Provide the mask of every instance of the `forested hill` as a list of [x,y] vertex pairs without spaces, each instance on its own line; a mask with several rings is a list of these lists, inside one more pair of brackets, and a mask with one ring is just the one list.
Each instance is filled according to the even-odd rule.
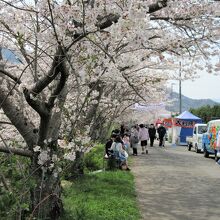
[[[191,108],[198,108],[202,106],[209,105],[211,106],[220,104],[210,99],[194,99],[187,97],[183,95],[182,96],[182,111],[189,110]],[[166,110],[173,112],[178,112],[179,110],[179,94],[175,92],[173,92],[173,93],[169,95],[169,99],[174,101],[168,105],[166,106]]]

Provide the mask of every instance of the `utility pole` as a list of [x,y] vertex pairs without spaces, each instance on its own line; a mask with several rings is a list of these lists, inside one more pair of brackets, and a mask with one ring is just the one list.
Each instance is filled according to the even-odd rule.
[[173,93],[173,87],[175,84],[176,83],[171,83],[171,92],[170,96],[171,100],[174,98]]
[[[171,116],[172,128],[171,133],[172,131],[171,136],[172,134],[171,138],[171,142],[173,147],[177,146],[176,145],[175,141],[175,137],[174,122],[174,116],[172,110],[171,112]],[[175,85],[175,83],[171,83],[171,101],[173,98],[173,85]]]
[[179,111],[180,115],[182,111],[182,104],[181,89],[181,60],[179,63]]

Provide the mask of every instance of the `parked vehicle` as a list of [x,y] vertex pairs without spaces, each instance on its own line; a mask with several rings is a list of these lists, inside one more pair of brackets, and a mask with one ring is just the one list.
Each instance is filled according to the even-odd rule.
[[202,139],[202,144],[204,152],[204,157],[209,157],[209,155],[215,155],[215,160],[217,161],[220,157],[220,119],[216,120],[213,120],[208,122],[207,127],[207,132],[203,134]]
[[196,125],[195,123],[193,130],[193,134],[192,136],[188,136],[187,135],[186,140],[188,147],[189,152],[193,146],[194,147],[197,154],[198,153],[202,151],[203,151],[202,142],[202,137],[203,133],[207,131],[207,124],[205,124],[197,123]]

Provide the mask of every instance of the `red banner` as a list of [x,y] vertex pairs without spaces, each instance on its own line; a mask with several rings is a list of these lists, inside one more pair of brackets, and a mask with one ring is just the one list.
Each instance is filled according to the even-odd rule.
[[193,128],[195,123],[194,121],[188,121],[180,119],[175,118],[174,121],[174,126],[177,126],[185,128]]
[[169,128],[173,127],[172,126],[172,119],[170,118],[166,118],[168,119],[163,119],[163,123],[164,127]]

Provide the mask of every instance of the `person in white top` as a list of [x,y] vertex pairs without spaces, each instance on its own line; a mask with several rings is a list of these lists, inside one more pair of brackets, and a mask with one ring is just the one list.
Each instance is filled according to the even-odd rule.
[[128,158],[128,153],[126,152],[122,143],[124,142],[122,141],[120,136],[117,136],[112,144],[111,148],[109,149],[112,150],[114,155],[117,160],[118,158],[120,162],[119,167],[121,169],[123,169],[123,166],[125,170],[130,171],[130,167],[129,169],[127,160]]
[[146,151],[146,154],[148,154],[147,145],[147,141],[149,140],[149,136],[148,129],[143,126],[145,125],[141,124],[138,126],[140,127],[139,132],[139,140],[141,141],[142,153],[143,155]]

